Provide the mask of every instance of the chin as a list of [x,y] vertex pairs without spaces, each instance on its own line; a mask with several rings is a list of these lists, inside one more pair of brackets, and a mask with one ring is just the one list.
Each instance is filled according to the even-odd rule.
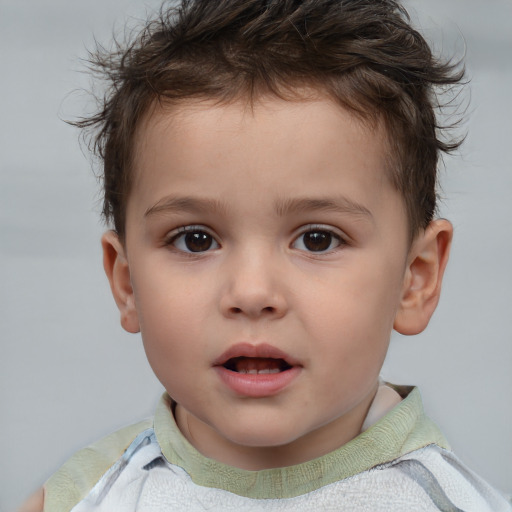
[[272,425],[267,423],[263,425],[254,422],[246,429],[242,430],[239,428],[234,432],[221,433],[221,435],[233,443],[243,446],[255,448],[276,447],[288,445],[301,437],[301,433],[295,432],[288,428],[284,428],[282,424],[276,425]]

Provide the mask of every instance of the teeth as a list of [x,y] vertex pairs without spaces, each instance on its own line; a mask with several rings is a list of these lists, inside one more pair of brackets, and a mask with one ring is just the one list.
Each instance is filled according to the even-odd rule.
[[259,374],[275,374],[280,372],[281,371],[277,368],[272,368],[274,369],[261,369],[263,370],[252,369],[246,370],[248,369],[242,369],[237,373],[244,374],[256,375]]

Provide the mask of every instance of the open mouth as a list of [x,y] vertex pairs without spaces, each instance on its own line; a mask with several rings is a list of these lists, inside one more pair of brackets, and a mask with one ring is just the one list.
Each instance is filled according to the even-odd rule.
[[278,348],[268,344],[262,343],[256,345],[248,343],[238,343],[228,348],[213,364],[223,384],[238,396],[254,398],[261,398],[274,396],[290,386],[301,375],[303,368],[301,361],[284,352]]
[[233,357],[227,360],[222,366],[226,369],[230,371],[242,374],[249,374],[253,375],[264,374],[276,374],[289,370],[293,367],[283,359],[279,358],[249,357],[242,356],[240,357]]

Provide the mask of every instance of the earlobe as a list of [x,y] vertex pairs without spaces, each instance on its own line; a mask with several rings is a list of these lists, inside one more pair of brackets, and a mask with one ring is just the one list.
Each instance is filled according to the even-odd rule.
[[404,279],[401,299],[394,323],[394,329],[400,333],[407,335],[418,334],[425,329],[439,301],[442,281],[444,273],[448,260],[453,232],[453,228],[450,222],[442,218],[431,222],[427,228],[414,241],[410,251]]
[[120,318],[122,327],[127,331],[131,333],[136,333],[140,331],[139,323],[131,280],[129,266],[124,247],[120,240],[118,235],[113,231],[107,231],[102,237],[101,241],[103,250],[103,263],[105,272],[109,281],[112,293],[120,312]]

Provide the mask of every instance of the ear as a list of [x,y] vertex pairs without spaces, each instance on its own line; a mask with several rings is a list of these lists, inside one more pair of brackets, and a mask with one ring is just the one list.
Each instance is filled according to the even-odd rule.
[[125,249],[118,236],[114,231],[109,231],[103,234],[101,241],[103,250],[103,263],[105,272],[109,281],[112,293],[120,312],[120,318],[122,327],[127,331],[131,333],[136,333],[140,331],[138,316],[135,305],[134,295],[131,281],[129,265],[125,253]]
[[394,329],[400,333],[407,335],[418,334],[425,329],[439,301],[442,279],[448,260],[453,233],[453,228],[450,222],[442,218],[431,222],[427,228],[414,240],[410,250],[404,280],[401,299],[394,323]]

